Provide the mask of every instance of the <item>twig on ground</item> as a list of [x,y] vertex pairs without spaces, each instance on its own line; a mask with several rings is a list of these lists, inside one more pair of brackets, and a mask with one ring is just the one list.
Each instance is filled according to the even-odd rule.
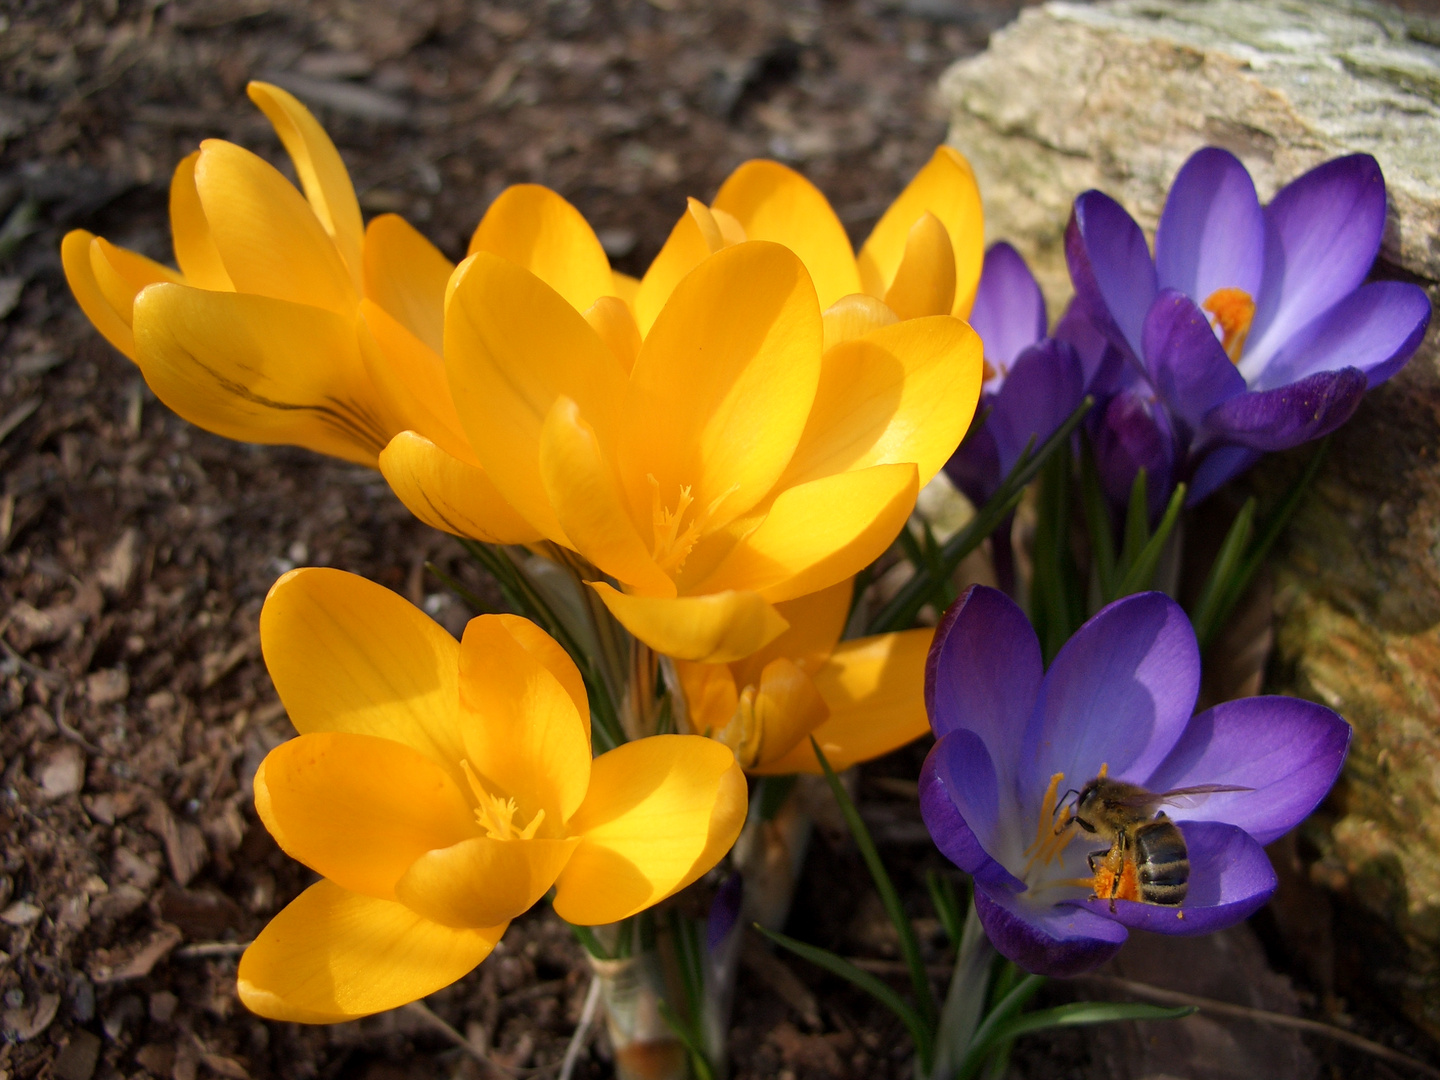
[[198,943],[181,947],[175,950],[172,954],[173,958],[184,959],[198,959],[234,956],[238,955],[248,948],[251,942],[212,942]]
[[558,1080],[570,1080],[584,1050],[588,1043],[590,1032],[600,1002],[601,983],[598,978],[592,977],[586,996],[579,1021],[563,1058]]
[[431,1010],[421,1001],[414,1001],[402,1007],[402,1011],[410,1012],[459,1048],[464,1050],[480,1065],[495,1075],[509,1080],[513,1080],[513,1074],[493,1060],[458,1031]]

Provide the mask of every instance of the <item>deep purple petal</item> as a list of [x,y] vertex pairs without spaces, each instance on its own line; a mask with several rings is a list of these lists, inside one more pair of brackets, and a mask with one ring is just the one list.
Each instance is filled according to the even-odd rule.
[[1263,848],[1253,837],[1238,827],[1215,822],[1180,822],[1190,861],[1189,890],[1185,900],[1177,906],[1117,900],[1111,913],[1109,900],[1090,899],[1083,902],[1085,909],[1129,927],[1180,936],[1193,936],[1219,930],[1243,920],[1266,903],[1277,887],[1277,877]]
[[1219,288],[1239,288],[1254,298],[1260,289],[1265,257],[1265,221],[1252,179],[1241,162],[1231,152],[1209,146],[1194,153],[1180,170],[1171,187],[1155,236],[1155,260],[1159,287],[1180,290],[1200,305]]
[[1244,360],[1247,377],[1253,380],[1289,337],[1357,288],[1368,274],[1378,252],[1384,228],[1386,202],[1385,183],[1378,163],[1370,155],[1358,154],[1328,161],[1286,185],[1265,209],[1267,232],[1265,275]]
[[730,874],[716,891],[708,913],[706,935],[707,949],[712,952],[720,948],[736,925],[740,914],[744,891],[744,878],[739,872]]
[[1156,389],[1172,413],[1182,419],[1191,433],[1196,429],[1207,412],[1221,402],[1246,391],[1246,383],[1225,352],[1203,311],[1188,296],[1173,290],[1164,290],[1146,315],[1143,333],[1144,359]]
[[1238,786],[1253,790],[1211,794],[1193,803],[1181,803],[1168,811],[1176,820],[1226,822],[1248,831],[1260,844],[1268,844],[1298,824],[1319,804],[1338,777],[1352,733],[1349,724],[1333,711],[1319,704],[1290,697],[1262,696],[1223,703],[1193,718],[1173,750],[1143,785],[1155,792],[1206,784]]
[[1034,792],[1037,801],[1053,773],[1064,772],[1069,786],[1079,787],[1107,765],[1111,778],[1136,781],[1148,777],[1175,745],[1192,713],[1199,687],[1200,657],[1193,629],[1180,606],[1160,592],[1148,592],[1122,598],[1099,611],[1063,646],[1045,676],[1025,743],[1023,790]]
[[1423,289],[1411,283],[1383,281],[1363,285],[1284,343],[1256,378],[1256,389],[1264,390],[1282,386],[1310,374],[1352,367],[1366,373],[1371,388],[1388,379],[1404,365],[1422,341],[1431,316],[1431,305]]
[[[987,416],[978,428],[972,427],[961,444],[944,466],[945,472],[959,489],[977,506],[985,503],[998,487],[1003,476],[995,437]],[[983,393],[976,414],[983,414],[994,408],[995,394]]]
[[1207,452],[1195,469],[1191,479],[1186,501],[1186,505],[1196,505],[1230,479],[1248,469],[1262,456],[1260,452],[1242,446],[1222,445]]
[[1000,476],[1005,475],[1017,462],[1033,437],[1037,447],[1053,434],[1079,405],[1083,395],[1084,374],[1079,357],[1068,343],[1048,338],[1020,353],[995,399],[987,423],[996,443]]
[[1290,448],[1334,431],[1351,416],[1367,388],[1367,377],[1354,367],[1338,371],[1317,373],[1278,389],[1240,394],[1223,401],[1205,416],[1201,430],[1206,443],[1232,443],[1262,451],[1271,452]]
[[1083,373],[1083,386],[1085,390],[1102,393],[1110,392],[1109,388],[1096,386],[1096,381],[1107,366],[1113,370],[1124,366],[1123,358],[1107,338],[1087,315],[1083,306],[1072,299],[1056,326],[1053,336],[1070,344],[1080,357]]
[[1038,284],[1021,255],[1008,243],[1000,242],[991,246],[985,256],[981,276],[969,320],[971,327],[981,336],[985,357],[996,367],[1008,371],[1021,351],[1045,337],[1047,326],[1046,304]]
[[1153,516],[1168,499],[1174,483],[1177,446],[1166,411],[1147,391],[1132,390],[1120,392],[1106,404],[1098,422],[1092,430],[1092,445],[1103,490],[1113,505],[1123,506],[1127,503],[1134,480],[1140,468],[1147,470],[1147,491]]
[[1067,261],[1076,295],[1092,322],[1116,347],[1138,359],[1141,353],[1141,333],[1145,314],[1157,293],[1156,273],[1142,230],[1118,202],[1101,192],[1089,190],[1075,200],[1065,239]]
[[1092,970],[1115,955],[1128,937],[1128,932],[1116,920],[1100,917],[1079,906],[1053,906],[1032,908],[1029,902],[1006,890],[977,882],[974,897],[977,913],[990,941],[1001,954],[1032,973],[1058,977],[1074,976]]
[[919,798],[923,819],[939,851],[977,880],[1019,890],[1024,885],[989,853],[994,849],[1000,811],[1000,788],[993,763],[981,739],[973,732],[959,729],[940,738],[925,759],[919,783]]

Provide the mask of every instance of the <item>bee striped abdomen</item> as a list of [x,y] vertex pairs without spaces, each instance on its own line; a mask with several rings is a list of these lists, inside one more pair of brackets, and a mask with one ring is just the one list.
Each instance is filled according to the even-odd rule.
[[1178,905],[1186,898],[1190,868],[1187,849],[1183,836],[1177,826],[1163,816],[1137,828],[1134,833],[1135,859],[1137,866],[1141,899],[1146,902],[1164,905]]

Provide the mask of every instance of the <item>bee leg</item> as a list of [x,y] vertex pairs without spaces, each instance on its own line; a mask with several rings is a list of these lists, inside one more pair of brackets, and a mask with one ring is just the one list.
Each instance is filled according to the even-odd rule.
[[1087,855],[1087,864],[1093,876],[1097,870],[1095,863],[1097,857],[1108,855],[1110,849],[1103,849],[1098,851],[1092,852]]

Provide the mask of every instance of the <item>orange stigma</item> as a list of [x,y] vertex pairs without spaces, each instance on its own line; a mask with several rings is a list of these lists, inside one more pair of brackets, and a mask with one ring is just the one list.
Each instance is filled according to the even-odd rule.
[[1218,327],[1222,335],[1222,347],[1232,362],[1238,364],[1250,330],[1255,311],[1255,303],[1252,297],[1242,289],[1227,287],[1215,291],[1201,304],[1202,308],[1213,315],[1212,326]]

